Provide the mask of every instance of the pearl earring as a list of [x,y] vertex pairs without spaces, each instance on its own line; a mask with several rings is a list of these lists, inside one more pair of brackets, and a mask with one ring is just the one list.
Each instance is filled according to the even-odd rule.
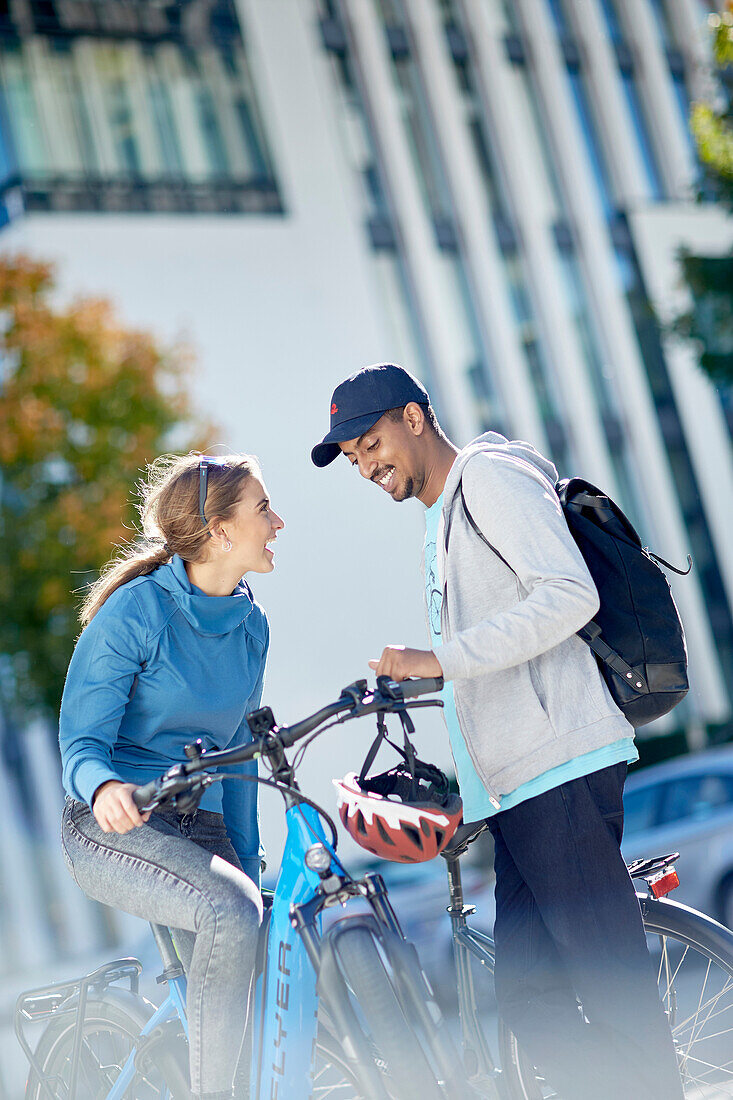
[[233,546],[230,540],[226,539],[224,543],[222,548],[225,552],[229,552],[232,550]]

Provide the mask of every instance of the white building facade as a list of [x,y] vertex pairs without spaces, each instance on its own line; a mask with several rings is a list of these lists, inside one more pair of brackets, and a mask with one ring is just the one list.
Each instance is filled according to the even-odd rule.
[[[221,425],[221,443],[259,454],[275,506],[286,518],[276,573],[255,586],[271,620],[273,642],[265,699],[283,721],[294,720],[336,695],[387,642],[425,643],[419,565],[423,515],[415,501],[399,509],[341,463],[316,472],[308,453],[327,428],[330,391],[366,362],[399,361],[425,380],[444,426],[460,445],[488,427],[529,440],[554,458],[561,476],[582,475],[610,492],[638,525],[643,541],[672,562],[696,561],[691,576],[673,582],[690,649],[692,690],[674,718],[698,726],[730,720],[733,677],[733,407],[699,372],[690,349],[661,337],[658,324],[687,306],[676,263],[679,247],[724,252],[733,245],[733,228],[717,207],[694,202],[698,169],[685,120],[690,98],[709,88],[707,4],[694,0],[201,0],[164,4],[144,0],[16,0],[0,22],[0,167],[4,221],[0,249],[55,260],[62,297],[89,294],[111,298],[125,322],[150,329],[165,341],[185,336],[198,356],[193,388],[200,411]],[[333,808],[330,778],[359,764],[372,730],[354,729],[312,749],[302,774],[304,788]],[[64,949],[75,904],[58,889],[44,957]],[[264,796],[263,830],[275,864],[282,832],[280,804]],[[450,767],[446,740],[437,721],[426,725],[420,751]],[[13,847],[0,850],[0,877],[15,875]],[[102,947],[107,925],[97,919],[82,934]],[[23,961],[23,936],[6,973]]]

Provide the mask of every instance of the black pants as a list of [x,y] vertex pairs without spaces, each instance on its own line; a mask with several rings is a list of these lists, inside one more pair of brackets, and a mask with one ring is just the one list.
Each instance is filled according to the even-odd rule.
[[496,993],[500,1014],[517,1037],[523,1049],[565,1100],[681,1100],[683,1094],[669,1027],[660,1002],[653,965],[646,946],[638,901],[619,848],[623,829],[623,789],[627,765],[617,764],[560,786],[488,819],[495,842],[496,898]]

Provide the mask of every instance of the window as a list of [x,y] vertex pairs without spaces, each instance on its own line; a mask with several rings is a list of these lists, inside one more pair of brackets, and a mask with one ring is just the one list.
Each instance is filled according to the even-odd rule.
[[660,170],[658,166],[647,122],[641,104],[633,72],[622,72],[621,77],[623,90],[629,107],[632,121],[641,153],[651,197],[656,200],[662,199],[665,195]]
[[568,78],[585,142],[592,171],[605,216],[609,218],[613,215],[615,208],[611,178],[604,152],[590,107],[583,79],[577,70],[568,69]]
[[432,219],[450,218],[451,201],[431,118],[423,91],[420,77],[416,64],[410,56],[402,56],[393,60],[393,73],[401,105],[406,139],[426,208]]
[[274,172],[242,40],[236,22],[201,32],[201,42],[194,47],[170,34],[158,37],[109,35],[99,31],[0,38],[0,131],[0,168],[5,179],[19,174],[27,208],[77,210],[100,209],[133,210],[160,209],[282,212]]
[[619,75],[641,154],[650,195],[653,199],[658,200],[664,198],[664,190],[661,173],[657,161],[646,117],[644,113],[636,84],[632,56],[625,44],[625,38],[616,0],[600,0],[601,9],[611,41],[619,49],[624,48],[626,57],[619,65]]
[[717,811],[726,807],[733,807],[733,776],[716,774],[689,777],[671,782],[665,786],[663,794],[660,822],[665,824],[688,819],[704,820],[710,817]]
[[438,415],[442,412],[439,387],[432,377],[432,364],[419,308],[393,219],[384,169],[368,112],[358,66],[353,63],[348,46],[348,40],[340,24],[339,5],[329,0],[322,0],[320,9],[324,21],[331,20],[332,46],[324,34],[324,44],[329,54],[331,71],[337,95],[339,132],[344,152],[358,182],[365,222],[375,251],[373,264],[377,288],[390,321],[392,339],[399,359],[413,365],[430,390]]
[[601,9],[610,35],[613,42],[616,43],[623,41],[623,35],[617,11],[613,0],[601,0]]
[[548,5],[552,19],[557,31],[562,35],[566,35],[570,34],[570,28],[562,0],[547,0]]
[[672,25],[667,7],[664,0],[652,0],[650,5],[660,39],[664,48],[672,48],[675,44],[675,38],[674,29]]

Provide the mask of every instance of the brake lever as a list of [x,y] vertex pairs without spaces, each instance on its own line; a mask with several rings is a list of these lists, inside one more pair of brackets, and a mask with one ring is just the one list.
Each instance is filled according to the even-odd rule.
[[383,697],[396,702],[405,702],[403,693],[399,682],[393,680],[385,674],[376,678],[377,690]]
[[342,689],[341,698],[348,697],[353,701],[355,708],[359,708],[362,704],[364,698],[368,691],[368,683],[366,679],[360,679],[348,685]]
[[189,813],[196,809],[206,788],[215,781],[215,777],[205,772],[192,776],[186,774],[184,765],[179,764],[173,766],[167,773],[150,804],[143,809],[147,810],[168,804],[183,813]]
[[173,797],[171,801],[175,809],[183,814],[187,814],[191,813],[197,809],[206,788],[214,781],[213,777],[207,775],[203,775],[193,780],[189,780],[189,787]]

